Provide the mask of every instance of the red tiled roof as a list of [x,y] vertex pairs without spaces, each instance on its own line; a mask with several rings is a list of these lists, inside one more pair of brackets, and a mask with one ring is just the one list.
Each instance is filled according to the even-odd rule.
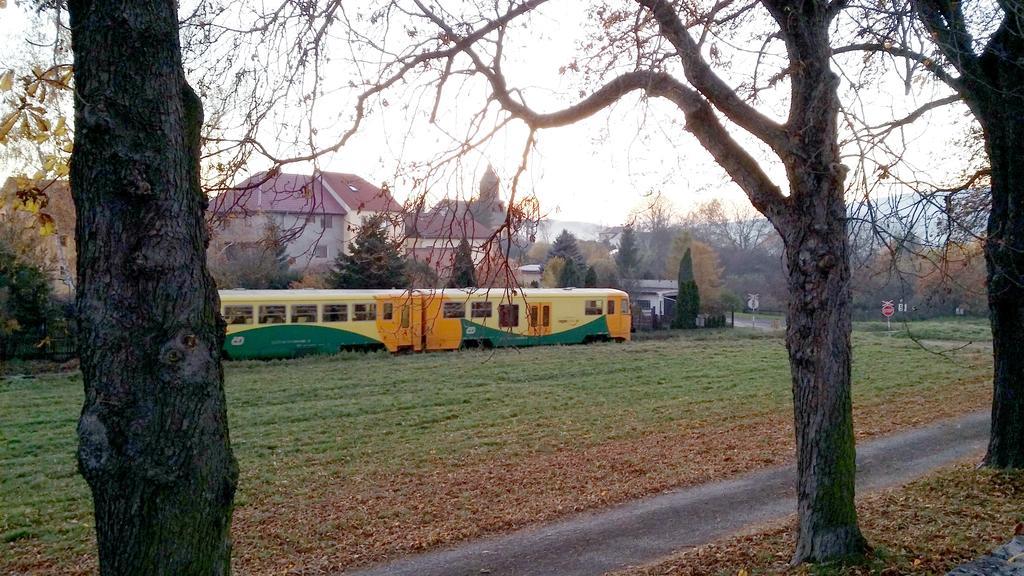
[[282,173],[268,179],[265,172],[260,172],[240,183],[233,189],[219,195],[211,201],[215,212],[243,211],[248,212],[277,212],[345,215],[349,212],[397,210],[401,207],[390,195],[355,175],[326,172],[312,176]]
[[418,215],[412,219],[414,226],[407,226],[406,232],[410,238],[441,239],[450,239],[455,246],[464,238],[468,240],[477,239],[487,239],[494,231],[495,227],[483,224],[472,218],[468,212],[458,214],[453,210],[436,210]]
[[380,189],[359,176],[352,174],[332,172],[320,172],[321,180],[332,190],[341,197],[344,202],[355,211],[398,211],[402,208],[389,193]]

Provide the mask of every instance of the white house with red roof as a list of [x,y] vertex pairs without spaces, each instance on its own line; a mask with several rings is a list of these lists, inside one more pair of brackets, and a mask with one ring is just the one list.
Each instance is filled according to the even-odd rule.
[[386,191],[353,174],[333,172],[318,172],[312,175],[260,172],[211,200],[210,209],[217,215],[218,227],[214,232],[222,242],[253,242],[265,237],[269,227],[276,227],[285,243],[287,253],[296,268],[329,266],[340,250],[346,250],[364,220],[374,214],[381,212],[392,213],[397,223],[402,206]]

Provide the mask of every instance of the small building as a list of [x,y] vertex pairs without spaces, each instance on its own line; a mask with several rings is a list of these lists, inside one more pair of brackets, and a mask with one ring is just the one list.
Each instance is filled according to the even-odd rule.
[[517,267],[517,279],[520,285],[524,287],[530,287],[534,281],[539,288],[542,278],[544,269],[542,264],[528,264]]
[[633,304],[636,309],[649,311],[660,316],[671,316],[675,314],[675,306],[678,293],[678,282],[674,280],[662,280],[643,279],[627,281]]

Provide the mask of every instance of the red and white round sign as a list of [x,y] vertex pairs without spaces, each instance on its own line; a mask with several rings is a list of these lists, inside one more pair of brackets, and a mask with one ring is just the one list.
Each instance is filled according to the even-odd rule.
[[881,310],[883,316],[887,318],[893,316],[895,311],[895,307],[891,304],[884,304]]

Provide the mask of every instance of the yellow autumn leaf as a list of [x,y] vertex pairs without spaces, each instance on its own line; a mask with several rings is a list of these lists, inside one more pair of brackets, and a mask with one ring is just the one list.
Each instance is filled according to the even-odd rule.
[[33,118],[35,121],[38,129],[43,132],[49,132],[50,128],[50,124],[48,120],[41,116],[33,115]]
[[73,69],[69,66],[65,72],[60,79],[61,83],[68,87],[73,77]]
[[18,209],[29,212],[34,214],[39,212],[40,206],[38,202],[34,200],[21,200],[17,206]]
[[65,162],[59,162],[55,167],[55,173],[58,178],[63,178],[69,175],[70,170],[69,165]]
[[52,235],[56,230],[55,220],[49,215],[44,213],[39,213],[39,234],[42,236],[47,236]]
[[73,143],[69,142],[67,144],[62,147],[62,150],[70,155],[73,151]]
[[14,74],[13,70],[9,70],[0,75],[0,92],[5,92],[11,90],[13,86],[13,82]]
[[65,118],[62,116],[58,118],[57,123],[53,130],[53,134],[58,137],[61,137],[65,135],[67,131]]
[[30,83],[26,88],[26,93],[31,97],[35,97],[37,91],[39,87],[39,80]]
[[11,130],[15,125],[17,121],[18,117],[18,113],[16,111],[8,114],[0,124],[0,139],[4,139]]
[[33,140],[37,143],[42,143],[49,139],[49,135],[47,133],[43,132],[38,132],[33,138]]

